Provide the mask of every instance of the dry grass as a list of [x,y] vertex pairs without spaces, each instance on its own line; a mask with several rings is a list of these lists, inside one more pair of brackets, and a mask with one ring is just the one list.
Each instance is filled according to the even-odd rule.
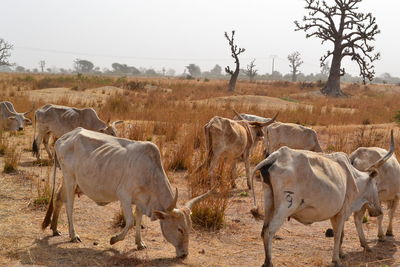
[[[379,86],[365,86],[343,85],[354,97],[342,99],[329,99],[318,96],[318,83],[259,82],[253,83],[239,81],[236,93],[226,93],[227,81],[205,81],[158,78],[80,77],[72,75],[10,75],[0,74],[0,93],[2,99],[12,101],[18,111],[28,111],[34,102],[38,108],[47,101],[32,101],[25,91],[48,87],[76,87],[77,91],[70,91],[77,96],[91,94],[92,88],[109,85],[125,88],[114,95],[110,90],[99,89],[96,95],[101,101],[88,102],[66,94],[52,102],[65,105],[88,106],[95,108],[102,119],[127,120],[118,129],[122,136],[133,140],[152,141],[160,148],[164,165],[173,186],[180,188],[179,204],[210,189],[214,185],[219,183],[216,195],[204,200],[194,207],[192,220],[199,226],[191,236],[189,258],[182,262],[173,260],[174,249],[164,241],[160,233],[158,222],[145,221],[146,227],[142,234],[149,248],[143,251],[133,250],[134,234],[127,235],[127,240],[110,247],[108,238],[116,232],[115,228],[111,227],[113,217],[119,210],[118,204],[113,203],[105,207],[98,207],[86,197],[76,198],[75,215],[76,224],[82,238],[88,241],[81,244],[70,244],[67,237],[49,238],[50,232],[41,233],[37,228],[44,216],[40,209],[28,209],[26,197],[44,205],[49,200],[49,168],[32,164],[34,160],[29,151],[22,150],[30,146],[33,132],[29,126],[24,135],[0,135],[0,147],[8,142],[15,142],[18,151],[22,151],[22,158],[17,166],[24,173],[32,172],[32,184],[18,175],[0,175],[0,216],[6,215],[0,224],[0,265],[47,265],[51,266],[98,265],[177,266],[249,266],[260,265],[263,260],[263,249],[260,234],[262,223],[254,221],[249,212],[251,200],[247,191],[242,190],[232,193],[229,166],[222,166],[218,175],[210,180],[206,173],[190,174],[203,160],[204,142],[203,125],[214,116],[233,117],[232,108],[242,112],[271,117],[277,110],[273,106],[273,99],[268,98],[266,105],[256,105],[247,99],[245,95],[253,95],[275,97],[288,103],[299,105],[294,109],[280,108],[279,120],[310,125],[317,130],[322,146],[329,151],[352,152],[357,146],[379,146],[387,149],[389,145],[389,130],[396,127],[392,123],[398,110],[399,94],[385,91]],[[329,264],[332,250],[331,240],[325,240],[322,235],[330,222],[313,224],[312,231],[291,219],[279,233],[283,240],[274,240],[274,264],[280,266],[319,266]],[[346,222],[346,239],[343,244],[346,255],[345,263],[349,266],[367,266],[395,265],[399,258],[397,240],[392,240],[374,245],[372,254],[366,254],[360,249],[354,226]],[[375,219],[371,218],[365,226],[368,240],[376,241]],[[261,145],[254,151],[251,161],[255,165],[263,158]],[[66,215],[62,211],[60,219],[60,229],[67,233]],[[246,188],[245,179],[237,179],[239,189]],[[257,199],[261,199],[261,186],[257,185]],[[243,96],[243,101],[230,101],[236,96]],[[219,102],[215,105],[217,97],[226,97],[226,101]],[[395,136],[398,145],[399,133],[396,129]],[[395,226],[400,224],[396,213]],[[397,145],[396,151],[399,156],[400,149]],[[218,231],[208,232],[204,228]]]
[[191,216],[193,223],[203,228],[213,231],[219,230],[224,226],[225,220],[225,214],[229,204],[230,199],[229,197],[232,187],[232,179],[236,178],[231,176],[231,163],[227,162],[222,162],[218,167],[213,177],[209,177],[208,172],[204,167],[196,171],[191,170],[191,174],[189,177],[189,190],[191,197],[197,196],[215,187],[215,194],[196,204],[192,209],[192,216]]
[[17,171],[19,162],[20,162],[21,156],[21,151],[14,146],[13,147],[9,146],[8,146],[5,151],[4,160],[4,165],[3,172],[6,173],[12,173]]

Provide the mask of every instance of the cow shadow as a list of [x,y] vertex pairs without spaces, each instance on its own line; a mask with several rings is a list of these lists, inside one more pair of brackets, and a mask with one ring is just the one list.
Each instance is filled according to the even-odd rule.
[[381,242],[376,239],[368,242],[371,249],[371,252],[365,252],[361,246],[357,247],[357,251],[347,252],[347,254],[345,250],[345,258],[343,262],[347,264],[347,266],[359,266],[363,265],[367,263],[368,266],[379,266],[386,265],[391,266],[397,262],[394,256],[397,251],[397,249],[400,245],[400,241],[398,241],[392,238],[387,238],[385,241]]
[[48,243],[52,236],[48,236],[42,239],[36,239],[32,245],[26,248],[22,248],[7,255],[10,258],[18,261],[23,265],[63,266],[167,266],[186,265],[182,259],[174,258],[154,258],[156,259],[138,258],[134,254],[138,249],[133,249],[125,252],[121,252],[113,248],[106,249],[102,250],[85,247],[69,247],[67,248],[59,246],[65,244],[71,244],[67,241],[63,241],[55,243]]

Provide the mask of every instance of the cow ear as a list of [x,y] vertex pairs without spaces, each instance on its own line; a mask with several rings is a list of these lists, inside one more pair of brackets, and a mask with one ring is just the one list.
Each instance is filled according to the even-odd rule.
[[171,215],[165,212],[159,211],[154,211],[153,214],[156,219],[160,219],[161,220],[166,219]]
[[15,120],[17,118],[15,116],[11,116],[7,118],[10,120]]

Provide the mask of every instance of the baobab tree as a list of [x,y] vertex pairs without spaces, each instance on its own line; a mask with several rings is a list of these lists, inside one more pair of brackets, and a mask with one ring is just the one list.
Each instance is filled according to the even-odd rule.
[[290,67],[292,74],[292,82],[296,82],[297,80],[297,76],[300,71],[299,72],[299,67],[304,63],[301,58],[300,55],[300,53],[296,51],[288,55],[288,59],[290,63],[289,67]]
[[258,70],[255,69],[256,65],[254,64],[255,60],[254,58],[250,63],[251,64],[247,65],[247,69],[243,71],[245,72],[245,73],[249,78],[251,82],[253,81],[257,74]]
[[236,83],[240,70],[240,65],[238,55],[244,52],[245,52],[245,48],[238,48],[234,43],[234,37],[235,31],[233,30],[230,38],[226,31],[225,36],[229,43],[231,51],[231,55],[235,60],[235,62],[236,66],[235,71],[231,70],[229,66],[226,67],[225,70],[227,73],[231,75],[231,76],[228,87],[228,91],[234,91],[235,89]]
[[11,65],[8,60],[11,55],[10,50],[14,49],[13,48],[13,45],[12,45],[4,40],[5,39],[0,38],[0,66],[4,65],[9,66],[7,65]]
[[320,60],[322,66],[328,58],[332,57],[331,65],[328,80],[324,88],[320,91],[326,95],[337,97],[344,95],[340,87],[340,77],[345,74],[345,69],[340,66],[343,58],[348,57],[359,65],[360,75],[365,83],[366,79],[372,80],[375,74],[373,62],[380,58],[380,53],[374,53],[374,47],[371,43],[380,32],[376,23],[376,18],[370,13],[363,13],[359,12],[359,5],[363,0],[334,0],[334,5],[328,5],[327,1],[311,0],[305,0],[306,4],[305,9],[309,11],[307,16],[303,17],[303,25],[295,20],[296,31],[302,30],[306,32],[306,38],[315,37],[322,39],[322,44],[329,40],[333,45],[333,50],[329,50]]

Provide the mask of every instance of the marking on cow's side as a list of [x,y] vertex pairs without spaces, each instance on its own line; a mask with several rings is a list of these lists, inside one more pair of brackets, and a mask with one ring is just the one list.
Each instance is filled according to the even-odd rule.
[[284,191],[285,194],[286,192],[286,201],[290,202],[289,203],[288,209],[289,208],[293,205],[293,196],[291,196],[295,193],[291,191]]

